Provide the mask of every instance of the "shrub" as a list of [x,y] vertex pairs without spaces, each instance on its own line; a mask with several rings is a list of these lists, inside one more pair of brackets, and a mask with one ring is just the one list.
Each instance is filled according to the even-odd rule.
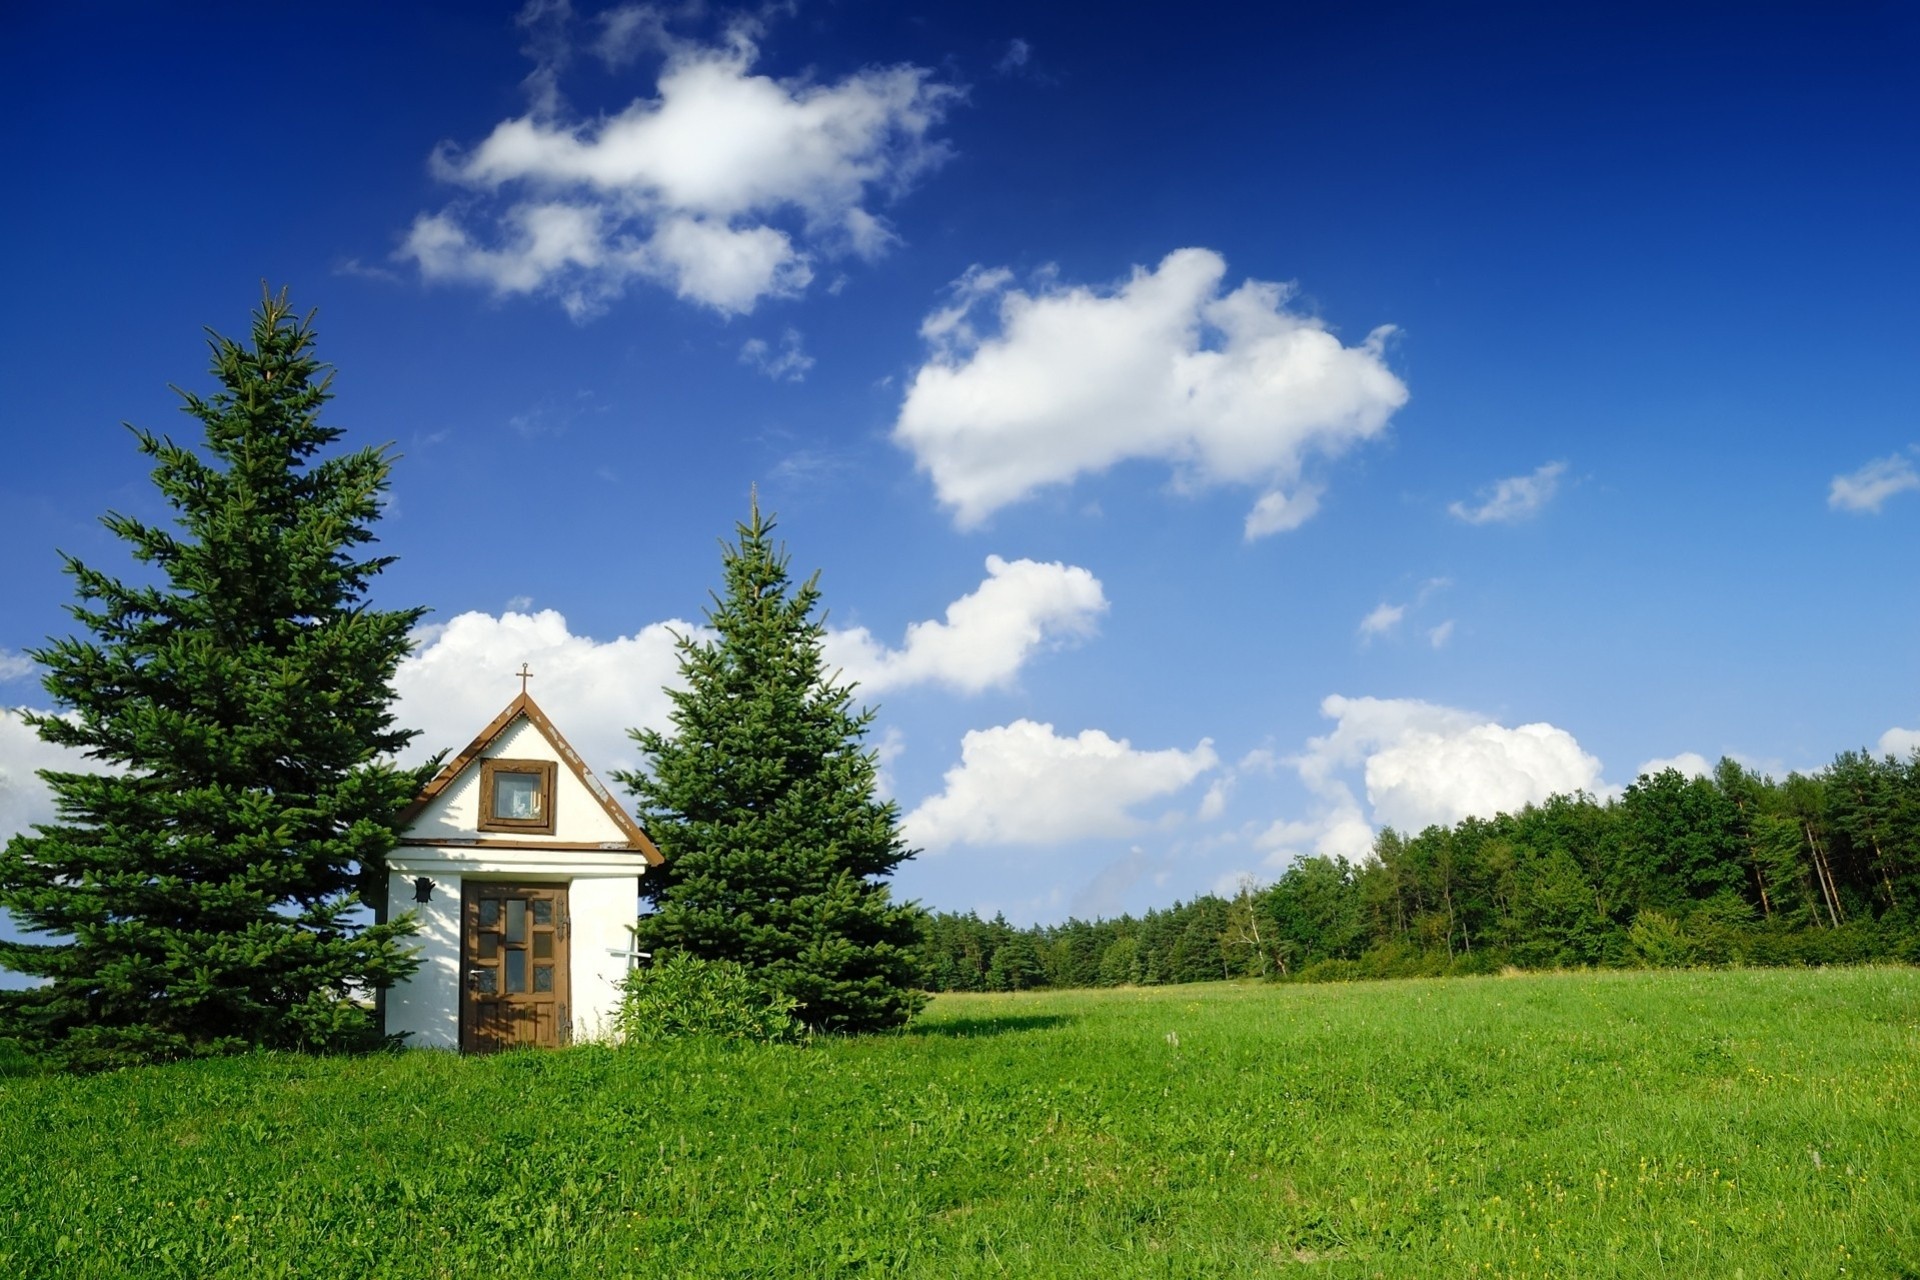
[[16,1042],[9,1039],[0,1039],[0,1078],[33,1074],[41,1069],[41,1064]]
[[1651,968],[1680,968],[1690,966],[1698,957],[1698,945],[1672,916],[1657,910],[1647,909],[1638,912],[1627,933],[1628,954],[1637,966]]
[[770,1042],[790,1041],[799,1038],[804,1029],[793,1015],[797,1000],[769,989],[737,962],[704,959],[678,951],[627,975],[614,1029],[625,1043],[654,1042],[692,1036]]

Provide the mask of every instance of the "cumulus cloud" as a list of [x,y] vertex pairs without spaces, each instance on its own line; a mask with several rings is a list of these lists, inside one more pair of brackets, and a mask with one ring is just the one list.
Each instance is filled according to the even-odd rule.
[[801,382],[815,363],[814,358],[805,354],[802,348],[802,336],[797,329],[789,327],[783,332],[779,348],[776,352],[766,341],[758,338],[748,340],[742,347],[740,360],[775,381]]
[[1530,474],[1502,479],[1480,491],[1473,504],[1457,501],[1449,505],[1448,512],[1468,524],[1517,523],[1532,518],[1555,496],[1561,476],[1568,466],[1563,460],[1542,465]]
[[1365,640],[1390,632],[1400,624],[1406,614],[1406,607],[1402,605],[1394,605],[1383,602],[1365,616],[1358,627],[1358,634]]
[[1895,727],[1887,730],[1879,739],[1878,748],[1881,754],[1894,756],[1903,759],[1920,749],[1920,729],[1912,729]]
[[[1509,728],[1475,712],[1412,699],[1350,698],[1334,695],[1321,702],[1322,713],[1336,722],[1332,732],[1313,738],[1289,762],[1318,801],[1319,810],[1308,818],[1277,821],[1255,839],[1271,866],[1284,866],[1306,852],[1357,859],[1371,850],[1376,826],[1389,825],[1406,832],[1517,809],[1559,793],[1602,792],[1601,766],[1567,731],[1542,722]],[[1357,774],[1367,802],[1363,808],[1352,784]]]
[[1135,750],[1129,742],[1090,728],[1073,737],[1057,735],[1052,725],[1021,719],[1008,725],[968,732],[963,739],[960,763],[945,773],[942,792],[925,800],[904,819],[904,833],[911,843],[933,850],[962,845],[1050,845],[1096,837],[1123,837],[1141,830],[1144,822],[1133,812],[1138,805],[1179,791],[1219,764],[1211,742],[1203,740],[1194,749]]
[[612,769],[634,767],[639,758],[627,730],[643,727],[666,728],[671,707],[664,687],[679,683],[674,633],[706,635],[705,629],[678,620],[652,624],[629,636],[602,641],[572,633],[563,615],[549,608],[536,613],[506,612],[497,617],[476,610],[421,632],[419,648],[400,665],[395,679],[400,723],[421,731],[407,757],[414,762],[438,750],[458,751],[519,692],[512,675],[524,661],[534,674],[528,689],[602,781]]
[[470,149],[444,142],[432,155],[433,175],[464,190],[446,209],[417,216],[396,257],[416,263],[425,279],[481,284],[497,294],[554,296],[576,320],[599,313],[635,280],[649,280],[690,301],[727,315],[749,312],[764,298],[797,295],[813,280],[815,260],[825,256],[879,257],[897,237],[874,207],[944,160],[949,151],[932,134],[961,93],[916,66],[873,67],[824,83],[755,74],[761,28],[742,18],[714,44],[673,37],[656,9],[630,5],[602,16],[595,51],[611,66],[621,66],[648,49],[663,55],[653,93],[608,116],[587,119],[568,110],[558,84],[573,46],[569,6],[535,1],[522,15],[537,68],[527,81],[532,104],[527,114],[503,121]]
[[37,668],[35,663],[24,655],[0,647],[0,683],[24,678],[34,673]]
[[1896,454],[1873,460],[1851,473],[1832,477],[1827,503],[1831,508],[1857,514],[1877,514],[1887,500],[1903,492],[1920,489],[1920,476],[1908,455]]
[[1635,776],[1652,776],[1673,768],[1687,778],[1710,777],[1713,772],[1713,764],[1700,754],[1693,752],[1683,752],[1674,756],[1648,760],[1639,766]]
[[1290,493],[1280,490],[1272,490],[1262,495],[1249,512],[1243,524],[1243,535],[1250,541],[1276,533],[1289,532],[1302,526],[1318,512],[1320,499],[1324,492],[1324,485],[1303,482]]
[[[564,615],[552,609],[529,612],[510,609],[497,616],[475,610],[419,632],[416,651],[402,662],[395,679],[401,723],[420,731],[408,759],[463,747],[519,690],[511,676],[524,661],[534,671],[530,691],[597,773],[634,766],[639,760],[627,730],[668,727],[671,704],[665,689],[679,684],[676,635],[711,638],[710,628],[674,618],[604,642],[572,632]],[[1010,683],[1033,654],[1091,636],[1108,606],[1100,582],[1082,567],[990,557],[981,586],[948,606],[944,620],[912,623],[900,648],[888,648],[864,628],[828,631],[823,646],[827,667],[859,683],[864,694],[930,683],[969,694]]]
[[26,723],[20,710],[0,708],[0,846],[13,836],[28,831],[33,824],[51,822],[56,816],[50,791],[37,775],[37,770],[48,769],[78,772],[102,772],[103,765],[74,750],[49,745]]
[[1265,865],[1281,870],[1307,854],[1330,858],[1343,858],[1355,864],[1366,857],[1372,849],[1375,833],[1359,806],[1349,798],[1343,803],[1335,803],[1311,818],[1299,820],[1277,820],[1255,838],[1255,847],[1266,855]]
[[949,605],[943,621],[927,620],[909,624],[902,647],[888,648],[863,627],[828,633],[824,652],[830,666],[838,666],[868,694],[920,683],[938,684],[968,694],[1011,683],[1025,662],[1038,651],[1070,644],[1092,635],[1108,606],[1101,583],[1086,569],[1057,562],[1008,561],[996,555],[986,558],[987,577],[976,590]]
[[1380,434],[1409,393],[1384,360],[1389,326],[1348,347],[1315,318],[1289,309],[1290,287],[1251,279],[1223,293],[1226,263],[1212,250],[1188,247],[1109,289],[1043,283],[1031,292],[1014,287],[1010,271],[975,267],[955,284],[952,304],[929,315],[921,328],[930,356],[911,378],[892,436],[931,477],[938,496],[965,528],[1040,490],[1135,459],[1166,462],[1184,491],[1229,484],[1258,486],[1263,492],[1245,523],[1249,539],[1296,527],[1313,513],[1321,489],[1302,474],[1310,458],[1330,458]]
[[1600,761],[1583,751],[1569,732],[1542,722],[1509,728],[1462,711],[1409,700],[1346,699],[1335,696],[1323,702],[1323,712],[1340,720],[1335,733],[1314,742],[1336,752],[1363,749],[1366,795],[1376,821],[1409,830],[1517,809],[1562,793],[1600,788]]

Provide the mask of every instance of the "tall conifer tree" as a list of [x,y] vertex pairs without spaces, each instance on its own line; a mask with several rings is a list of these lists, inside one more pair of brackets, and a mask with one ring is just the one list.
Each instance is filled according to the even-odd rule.
[[724,590],[708,613],[715,639],[682,638],[679,648],[684,687],[673,692],[672,733],[634,732],[649,767],[615,776],[637,797],[643,820],[667,861],[641,881],[657,909],[640,920],[641,944],[745,963],[773,987],[800,1001],[799,1015],[820,1031],[866,1031],[900,1025],[925,1000],[916,949],[918,908],[892,902],[884,878],[912,854],[899,835],[897,807],[875,797],[876,763],[863,741],[874,713],[853,708],[851,687],[834,683],[822,665],[817,575],[795,587],[756,500],[735,544],[724,549]]
[[391,462],[380,448],[319,457],[342,433],[318,421],[332,375],[313,357],[311,319],[294,317],[284,294],[264,296],[248,346],[212,336],[213,395],[179,394],[205,434],[200,452],[138,428],[133,433],[175,518],[171,529],[113,512],[102,523],[128,544],[150,581],[133,586],[67,556],[79,601],[69,610],[90,636],[57,640],[32,655],[48,669],[45,687],[65,713],[32,718],[41,737],[102,762],[103,772],[45,771],[58,818],[10,841],[0,856],[0,903],[35,940],[0,942],[0,965],[46,980],[32,989],[0,993],[0,1030],[78,1069],[213,1054],[253,1047],[328,1048],[368,1032],[360,996],[409,972],[408,921],[366,924],[356,886],[382,880],[398,812],[422,777],[384,762],[414,735],[394,727],[391,682],[421,610],[376,611],[365,602],[370,582],[392,559],[365,554]]

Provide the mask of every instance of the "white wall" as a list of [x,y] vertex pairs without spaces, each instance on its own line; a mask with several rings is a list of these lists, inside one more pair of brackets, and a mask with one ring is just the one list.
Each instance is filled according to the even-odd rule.
[[631,929],[637,917],[638,876],[577,878],[573,882],[568,902],[572,921],[571,962],[574,1037],[577,1042],[611,1037],[612,1019],[620,999],[620,985],[630,961],[611,951],[628,952],[633,946]]
[[[396,857],[389,883],[390,919],[413,909],[421,925],[414,939],[422,962],[414,976],[385,993],[386,1028],[389,1033],[407,1032],[408,1047],[459,1048],[461,876],[448,874],[438,863],[431,869],[409,866]],[[612,1020],[628,960],[610,953],[632,948],[631,928],[637,916],[638,875],[577,875],[569,882],[571,1015],[575,1041],[606,1038],[612,1032]],[[413,879],[424,873],[435,881],[430,903],[414,904]],[[486,879],[525,879],[510,862],[487,867]]]
[[[512,841],[531,848],[547,842],[593,842],[627,847],[628,836],[608,815],[599,798],[575,775],[556,747],[525,717],[517,719],[477,759],[518,759],[551,761],[556,764],[555,794],[552,800],[556,829],[551,835],[525,832],[509,833]],[[405,833],[409,838],[443,840],[483,838],[502,839],[502,833],[479,831],[480,768],[476,759],[412,821]],[[596,779],[593,785],[605,789]]]
[[389,1034],[410,1033],[406,1042],[411,1047],[459,1049],[460,952],[459,941],[462,894],[461,877],[435,874],[431,902],[415,904],[413,880],[419,872],[392,869],[388,887],[389,919],[412,910],[420,924],[414,939],[422,965],[410,979],[397,984],[385,994],[386,1030]]

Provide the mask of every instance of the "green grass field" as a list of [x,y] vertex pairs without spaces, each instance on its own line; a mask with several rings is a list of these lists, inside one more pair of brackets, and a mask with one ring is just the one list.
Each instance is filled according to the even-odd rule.
[[1894,969],[1557,975],[1323,986],[1222,986],[937,999],[913,1034],[791,1048],[693,1043],[620,1051],[592,1048],[467,1060],[427,1052],[348,1061],[258,1057],[84,1078],[1,1078],[0,1276],[58,1276],[1150,1276],[1920,1276],[1920,971]]

